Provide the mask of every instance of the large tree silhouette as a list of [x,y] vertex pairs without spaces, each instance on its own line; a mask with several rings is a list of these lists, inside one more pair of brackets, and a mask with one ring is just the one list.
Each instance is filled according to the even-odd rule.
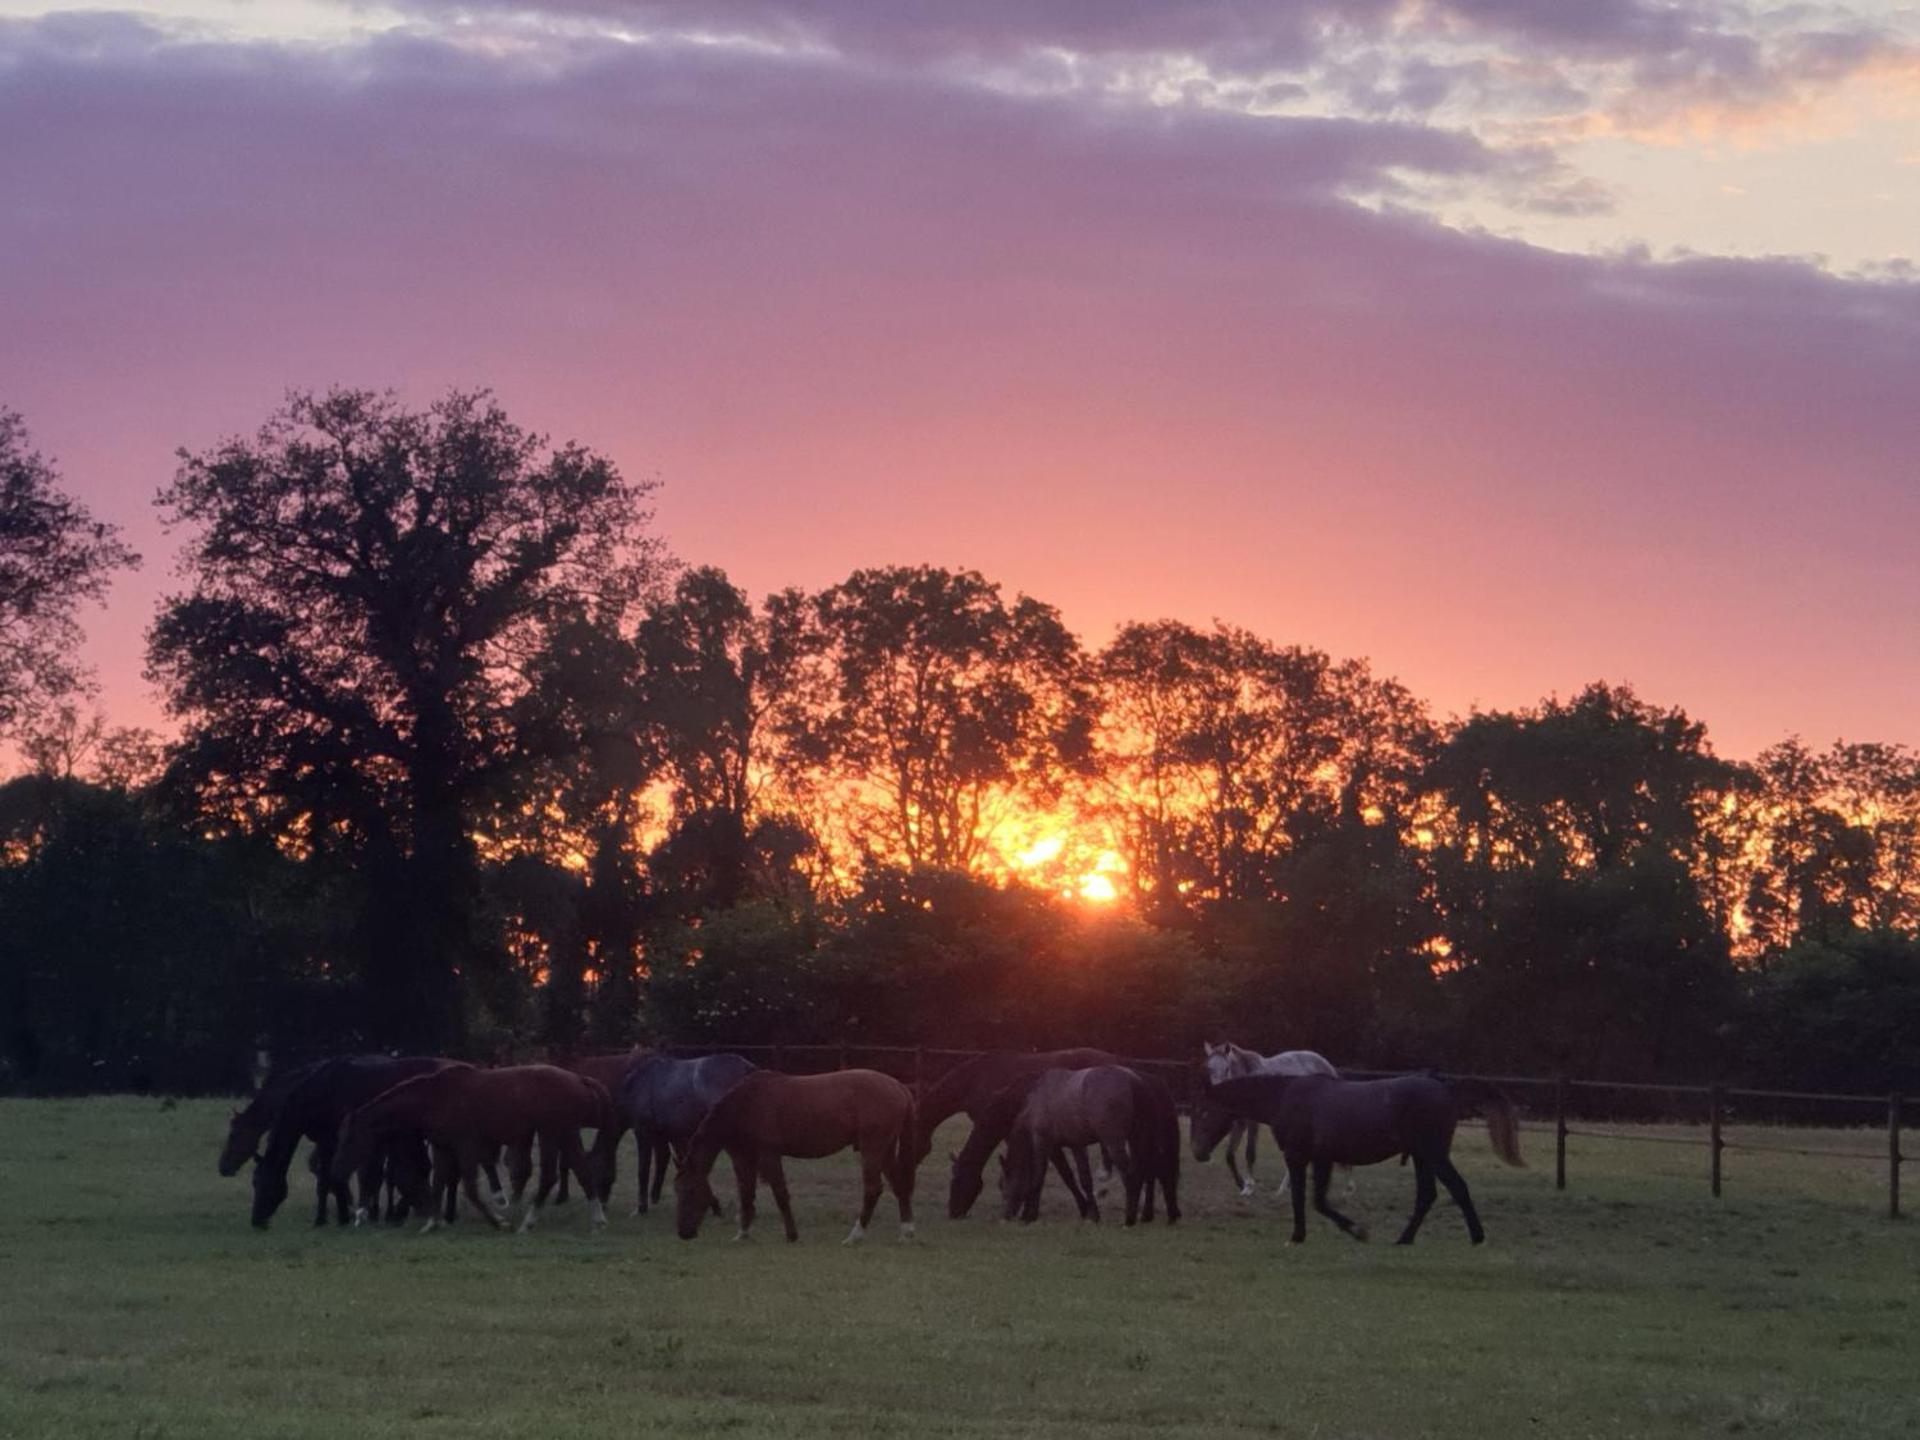
[[138,564],[138,556],[118,539],[115,527],[94,519],[85,506],[64,492],[54,465],[34,449],[20,415],[0,407],[0,734],[8,732],[31,708],[67,697],[83,686],[84,674],[75,656],[81,637],[76,617],[80,604],[103,599],[115,570]]
[[239,828],[266,826],[301,852],[345,851],[367,880],[364,948],[378,1025],[395,1042],[445,1044],[458,1024],[454,976],[498,954],[477,921],[474,827],[490,793],[541,758],[544,746],[578,739],[542,717],[566,697],[530,691],[527,674],[559,628],[591,621],[611,625],[640,599],[653,564],[641,502],[648,487],[625,481],[611,463],[573,444],[555,447],[515,425],[485,393],[453,393],[425,410],[410,410],[390,395],[342,390],[296,395],[253,436],[188,455],[158,501],[167,518],[190,531],[181,558],[191,587],[165,601],[150,634],[150,669],[185,728],[175,767],[213,819]]
[[867,858],[936,868],[969,869],[980,859],[993,827],[995,798],[1017,793],[1043,803],[1056,795],[1067,772],[1088,762],[1092,704],[1079,645],[1052,607],[1022,595],[1008,605],[997,586],[976,573],[921,566],[862,570],[814,598],[814,659],[803,682],[796,682],[786,724],[796,753],[822,768],[831,800],[841,801],[855,842]]

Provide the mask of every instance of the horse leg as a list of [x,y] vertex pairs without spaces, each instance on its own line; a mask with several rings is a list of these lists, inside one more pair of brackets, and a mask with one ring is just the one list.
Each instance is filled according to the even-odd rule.
[[862,1178],[862,1200],[861,1207],[851,1231],[843,1243],[850,1245],[862,1241],[884,1187],[883,1173],[886,1166],[885,1142],[866,1140],[860,1147]]
[[1472,1244],[1483,1244],[1485,1233],[1465,1181],[1454,1166],[1449,1156],[1442,1155],[1433,1163],[1435,1173],[1463,1214]]
[[1113,1160],[1120,1174],[1125,1202],[1124,1225],[1132,1228],[1138,1221],[1140,1192],[1140,1176],[1138,1160],[1125,1140],[1117,1140],[1111,1144],[1103,1144],[1103,1149]]
[[665,1137],[655,1139],[655,1178],[653,1184],[652,1203],[657,1205],[660,1201],[667,1172],[667,1160],[670,1155],[677,1169],[685,1163],[685,1142],[675,1142]]
[[[560,1147],[551,1133],[542,1131],[539,1136],[540,1179],[536,1194],[524,1213],[516,1233],[524,1233],[532,1228],[555,1186],[560,1170]],[[516,1189],[516,1204],[524,1187],[524,1180]]]
[[790,1193],[781,1157],[774,1152],[762,1152],[757,1159],[759,1171],[769,1187],[781,1218],[785,1235],[789,1243],[797,1241],[798,1231],[792,1210]]
[[[529,1136],[508,1146],[506,1153],[507,1176],[511,1186],[510,1194],[496,1196],[495,1203],[498,1208],[508,1211],[519,1206],[525,1194],[532,1171],[533,1138]],[[541,1158],[543,1172],[550,1166],[550,1159],[543,1146]]]
[[916,1177],[916,1165],[913,1154],[914,1137],[910,1126],[903,1126],[889,1150],[890,1160],[884,1167],[885,1180],[895,1197],[900,1217],[900,1235],[903,1240],[914,1239],[915,1229],[912,1203]]
[[[455,1155],[447,1146],[435,1145],[432,1149],[428,1187],[429,1198],[421,1234],[430,1233],[439,1223],[451,1224],[455,1216],[457,1180]],[[444,1220],[440,1219],[443,1194],[444,1198]]]
[[1090,1198],[1081,1188],[1074,1176],[1065,1148],[1055,1149],[1051,1158],[1052,1163],[1073,1200],[1082,1219],[1088,1218],[1090,1211],[1097,1220],[1097,1212],[1093,1208]]
[[1436,1199],[1437,1189],[1432,1166],[1423,1159],[1416,1158],[1414,1162],[1416,1183],[1415,1205],[1403,1230],[1396,1242],[1400,1245],[1411,1245],[1428,1211]]
[[757,1156],[751,1151],[742,1149],[729,1152],[735,1172],[740,1214],[736,1240],[748,1240],[756,1211],[755,1202],[755,1190],[757,1182]]
[[1303,1243],[1306,1237],[1306,1162],[1290,1153],[1286,1159],[1294,1222],[1292,1233],[1287,1243],[1291,1246]]
[[1313,1201],[1314,1209],[1335,1223],[1338,1227],[1358,1241],[1367,1241],[1368,1233],[1365,1227],[1357,1224],[1333,1208],[1328,1201],[1327,1192],[1333,1166],[1331,1160],[1317,1159],[1312,1164]]
[[1085,1201],[1083,1215],[1095,1223],[1099,1222],[1101,1217],[1095,1194],[1090,1161],[1085,1146],[1072,1147],[1080,1189]]
[[1236,1116],[1231,1122],[1225,1148],[1225,1160],[1233,1185],[1243,1197],[1251,1194],[1251,1186],[1240,1170],[1236,1154],[1237,1149],[1242,1145],[1247,1123]]
[[563,1179],[567,1170],[571,1170],[580,1183],[582,1194],[589,1198],[590,1230],[598,1230],[606,1224],[606,1215],[602,1192],[595,1190],[588,1156],[576,1130],[568,1126],[561,1131],[559,1138],[560,1154],[564,1164],[562,1175]]
[[634,1133],[636,1144],[638,1173],[633,1215],[638,1216],[648,1214],[649,1204],[649,1184],[651,1175],[653,1155],[653,1138],[650,1132],[636,1126]]
[[1256,1196],[1258,1189],[1255,1171],[1258,1138],[1261,1127],[1258,1121],[1247,1121],[1244,1148],[1246,1165],[1244,1194],[1249,1198]]
[[461,1184],[468,1201],[496,1230],[503,1228],[503,1218],[486,1199],[481,1196],[478,1185],[481,1162],[480,1154],[471,1148],[463,1147],[460,1156]]
[[507,1196],[501,1182],[498,1166],[500,1156],[498,1147],[492,1147],[483,1153],[481,1164],[488,1181],[495,1208],[506,1208]]

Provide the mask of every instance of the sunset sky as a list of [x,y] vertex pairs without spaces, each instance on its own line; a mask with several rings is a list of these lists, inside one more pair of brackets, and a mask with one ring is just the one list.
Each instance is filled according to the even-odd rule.
[[148,563],[85,621],[113,719],[152,720],[140,650],[155,598],[176,582],[151,501],[180,448],[254,429],[291,386],[387,385],[422,403],[452,385],[491,385],[514,417],[660,480],[659,528],[680,558],[723,566],[748,589],[827,584],[865,563],[965,565],[1053,602],[1092,646],[1126,618],[1221,619],[1374,663],[1447,712],[1523,704],[1606,677],[1707,720],[1721,752],[1744,756],[1783,736],[1920,741],[1920,7],[1648,3],[1637,0],[1195,0],[897,0],[334,4],[324,0],[174,0],[126,9],[0,0],[0,394],[98,514],[121,523]]

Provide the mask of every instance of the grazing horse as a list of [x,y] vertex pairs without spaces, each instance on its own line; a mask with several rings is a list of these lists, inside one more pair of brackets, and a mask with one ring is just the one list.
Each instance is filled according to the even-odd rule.
[[[1309,1050],[1292,1050],[1264,1056],[1253,1050],[1229,1042],[1204,1044],[1204,1064],[1207,1081],[1217,1084],[1228,1079],[1259,1074],[1303,1075],[1318,1074],[1337,1076],[1338,1070],[1319,1053]],[[1225,1158],[1232,1179],[1242,1196],[1250,1198],[1257,1192],[1254,1171],[1259,1126],[1236,1118],[1227,1139]],[[1236,1164],[1235,1153],[1244,1133],[1245,1177]]]
[[[469,1201],[498,1229],[506,1220],[477,1189],[478,1170],[499,1150],[505,1149],[516,1200],[525,1188],[535,1138],[541,1146],[541,1183],[518,1228],[531,1228],[554,1185],[556,1164],[570,1167],[591,1202],[591,1225],[597,1229],[606,1220],[580,1139],[581,1128],[603,1130],[615,1123],[611,1100],[599,1083],[554,1066],[531,1065],[485,1070],[463,1067],[415,1077],[392,1087],[343,1118],[332,1162],[335,1177],[346,1173],[393,1136],[422,1134],[435,1148],[433,1194],[457,1175]],[[429,1191],[416,1174],[412,1179],[414,1205],[424,1209]],[[422,1233],[434,1229],[438,1218],[430,1212]]]
[[[634,1131],[639,1154],[639,1172],[634,1214],[646,1214],[650,1201],[657,1204],[664,1184],[669,1146],[681,1153],[713,1106],[735,1083],[757,1067],[739,1055],[722,1054],[688,1060],[652,1054],[634,1062],[612,1094],[617,1112],[616,1130],[602,1133],[594,1149],[593,1167],[604,1183],[600,1198],[605,1201],[612,1182],[612,1150],[624,1128]],[[649,1195],[649,1164],[654,1170]]]
[[1133,1226],[1139,1218],[1143,1188],[1151,1207],[1151,1186],[1161,1181],[1168,1200],[1168,1223],[1177,1220],[1178,1127],[1170,1099],[1150,1081],[1122,1065],[1104,1065],[1075,1070],[1052,1070],[1034,1080],[1008,1136],[1000,1181],[1005,1219],[1036,1220],[1047,1156],[1062,1145],[1099,1145],[1121,1175],[1125,1197],[1125,1225]]
[[354,1210],[346,1176],[358,1168],[362,1209],[374,1207],[386,1156],[369,1153],[363,1165],[334,1175],[333,1154],[341,1118],[400,1081],[461,1065],[457,1062],[431,1057],[337,1056],[300,1067],[280,1080],[271,1077],[251,1104],[233,1115],[220,1163],[222,1174],[233,1174],[266,1136],[266,1151],[258,1155],[253,1178],[252,1225],[263,1230],[287,1196],[290,1163],[302,1139],[313,1142],[317,1200],[315,1225],[326,1224],[328,1198],[335,1200],[338,1224],[347,1224]]
[[682,1239],[693,1240],[714,1200],[709,1175],[720,1152],[726,1150],[735,1168],[740,1206],[738,1240],[747,1238],[754,1218],[757,1177],[764,1173],[779,1209],[788,1241],[798,1240],[782,1157],[821,1158],[852,1146],[860,1153],[863,1182],[862,1205],[846,1243],[862,1240],[885,1183],[897,1199],[903,1240],[913,1236],[915,1107],[911,1091],[890,1076],[869,1069],[851,1069],[801,1077],[758,1069],[740,1079],[713,1106],[693,1136],[676,1178],[677,1232]]
[[[959,1063],[926,1088],[918,1103],[918,1123],[914,1145],[914,1161],[917,1167],[931,1153],[933,1132],[955,1114],[964,1113],[977,1124],[991,1101],[1011,1082],[1057,1068],[1072,1069],[1119,1063],[1117,1057],[1106,1051],[1086,1047],[1046,1052],[995,1052],[974,1057]],[[1089,1164],[1084,1149],[1075,1147],[1074,1158],[1080,1181],[1061,1164],[1060,1175],[1084,1216],[1092,1202]]]
[[[951,1169],[948,1214],[950,1219],[964,1219],[984,1187],[985,1163],[1008,1137],[1034,1085],[1046,1072],[1034,1072],[1014,1079],[979,1109],[963,1148],[950,1154]],[[1051,1160],[1063,1178],[1082,1218],[1098,1222],[1100,1215],[1093,1197],[1094,1187],[1084,1148],[1074,1151],[1081,1169],[1078,1185],[1062,1150],[1053,1150]]]
[[1367,1231],[1329,1206],[1326,1192],[1333,1164],[1367,1165],[1409,1155],[1417,1175],[1415,1206],[1397,1243],[1410,1245],[1436,1196],[1436,1178],[1460,1208],[1473,1244],[1484,1241],[1484,1231],[1467,1186],[1450,1159],[1451,1140],[1464,1109],[1476,1106],[1484,1112],[1495,1151],[1508,1165],[1521,1166],[1515,1110],[1506,1095],[1481,1082],[1446,1079],[1429,1073],[1368,1081],[1350,1081],[1322,1075],[1298,1076],[1260,1075],[1206,1084],[1194,1107],[1191,1142],[1196,1160],[1204,1161],[1237,1118],[1270,1126],[1286,1157],[1295,1219],[1289,1245],[1305,1241],[1306,1170],[1312,1168],[1314,1208],[1358,1241],[1367,1239]]
[[[612,1096],[616,1096],[628,1071],[649,1053],[634,1046],[630,1050],[582,1057],[562,1063],[561,1067],[597,1082]],[[618,1119],[610,1132],[603,1132],[597,1139],[595,1154],[596,1169],[604,1166],[604,1185],[599,1198],[605,1203],[616,1178],[618,1145],[628,1129],[623,1119]],[[552,1199],[555,1204],[568,1203],[570,1174],[563,1168],[560,1173],[558,1189]]]

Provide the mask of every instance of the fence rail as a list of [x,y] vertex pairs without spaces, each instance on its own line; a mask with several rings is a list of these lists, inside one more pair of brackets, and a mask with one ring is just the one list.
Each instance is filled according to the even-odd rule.
[[[1574,1138],[1701,1148],[1708,1150],[1707,1179],[1715,1198],[1723,1193],[1725,1152],[1783,1154],[1849,1161],[1879,1161],[1886,1165],[1887,1217],[1901,1218],[1901,1170],[1913,1157],[1903,1154],[1904,1096],[1808,1092],[1651,1082],[1604,1081],[1557,1077],[1461,1074],[1458,1078],[1536,1094],[1526,1107],[1550,1123],[1555,1142],[1555,1186],[1568,1189],[1568,1140]],[[1727,1138],[1727,1105],[1846,1107],[1885,1115],[1885,1148],[1839,1150],[1775,1145]],[[678,1044],[661,1047],[673,1055],[696,1055],[723,1052],[767,1057],[774,1069],[818,1057],[831,1058],[833,1069],[846,1069],[850,1058],[896,1061],[886,1068],[921,1094],[927,1083],[956,1064],[994,1051],[851,1043],[836,1044]],[[1610,1095],[1696,1101],[1694,1115],[1675,1115],[1672,1107],[1655,1107],[1657,1121],[1705,1120],[1704,1137],[1645,1135],[1572,1126],[1569,1118],[1585,1118],[1600,1107],[1580,1102]],[[1197,1062],[1166,1057],[1121,1057],[1134,1068],[1173,1072],[1175,1098],[1185,1109],[1191,1102]],[[1343,1067],[1341,1075],[1353,1078],[1385,1078],[1410,1072]],[[1549,1126],[1526,1126],[1531,1133],[1549,1133]]]

